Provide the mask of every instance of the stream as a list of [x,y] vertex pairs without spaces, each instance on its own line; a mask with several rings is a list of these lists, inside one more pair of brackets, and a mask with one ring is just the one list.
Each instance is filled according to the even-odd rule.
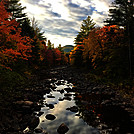
[[[73,84],[69,83],[68,82],[63,80],[59,80],[54,83],[51,83],[52,87],[56,88],[55,89],[51,89],[51,92],[48,94],[44,95],[44,100],[43,102],[44,106],[42,107],[40,112],[43,114],[40,117],[40,122],[37,128],[42,128],[42,129],[47,131],[50,134],[58,134],[57,129],[60,125],[61,123],[65,123],[68,126],[69,130],[67,133],[68,134],[78,134],[79,131],[79,134],[99,134],[99,131],[91,126],[89,126],[86,122],[85,123],[81,117],[80,119],[80,114],[77,109],[77,106],[75,102],[75,92],[73,92],[71,91],[73,86]],[[45,116],[49,114],[51,114],[55,116],[56,118],[53,120],[46,119]],[[39,112],[35,113],[38,115]]]
[[[45,82],[41,84],[43,88],[45,87],[47,82],[47,87],[50,91],[48,93],[44,93],[42,100],[39,105],[41,105],[41,110],[37,111],[34,111],[34,115],[39,118],[39,123],[37,127],[31,133],[38,134],[65,134],[63,133],[70,134],[133,134],[134,129],[132,120],[127,110],[127,105],[123,102],[115,91],[109,87],[104,85],[97,85],[86,82],[80,80],[83,79],[82,75],[75,76],[75,77],[73,73],[67,80],[63,79],[68,75],[64,76],[60,76],[56,78],[52,76],[52,79],[44,79]],[[27,128],[22,132],[25,134],[31,134],[29,128]],[[51,73],[57,76],[59,74],[63,74],[63,72],[58,73],[54,71]],[[71,83],[73,77],[76,81]],[[63,128],[59,127],[63,124]]]

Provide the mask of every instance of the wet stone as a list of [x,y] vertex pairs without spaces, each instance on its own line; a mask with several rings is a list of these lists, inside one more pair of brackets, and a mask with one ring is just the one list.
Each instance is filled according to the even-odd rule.
[[37,133],[42,133],[43,130],[40,128],[36,128],[34,131]]
[[80,114],[76,114],[75,116],[80,116]]
[[66,96],[62,99],[64,99],[70,101],[72,100],[70,97]]
[[60,98],[57,100],[62,101],[64,100],[64,98]]
[[54,120],[56,117],[55,116],[51,114],[47,114],[46,117],[47,120]]
[[68,92],[72,92],[72,89],[70,88],[64,88],[64,90],[66,90]]
[[67,127],[68,126],[63,123],[58,127],[57,132],[60,134],[66,134],[64,133],[68,132],[69,128]]
[[73,95],[69,93],[65,93],[67,94],[64,94],[64,96],[71,96]]
[[45,113],[40,111],[37,115],[38,116],[40,116]]
[[52,104],[47,104],[45,105],[51,109],[55,108],[54,107],[54,105]]
[[63,89],[59,91],[61,94],[65,92],[64,91]]
[[78,108],[75,106],[68,108],[65,110],[70,110],[72,112],[78,112]]
[[55,98],[55,96],[49,95],[46,96],[49,98]]

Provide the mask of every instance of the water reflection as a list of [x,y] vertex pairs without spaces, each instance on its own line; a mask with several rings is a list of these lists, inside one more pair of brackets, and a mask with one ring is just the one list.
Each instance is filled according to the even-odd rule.
[[[65,110],[68,108],[76,105],[75,102],[73,94],[76,94],[72,92],[70,92],[71,96],[68,96],[72,99],[71,101],[67,100],[59,101],[59,98],[63,98],[65,97],[64,95],[68,92],[64,91],[64,93],[60,93],[60,90],[64,90],[63,89],[68,87],[71,88],[72,84],[70,84],[65,81],[60,81],[62,82],[58,82],[58,84],[57,88],[53,90],[52,90],[50,94],[56,98],[48,98],[47,95],[49,94],[44,95],[45,100],[44,102],[44,107],[42,107],[41,111],[45,113],[44,114],[40,116],[40,123],[38,127],[41,128],[42,128],[48,132],[50,134],[58,134],[57,132],[57,128],[59,127],[61,123],[65,123],[68,126],[69,130],[67,133],[68,134],[99,134],[98,130],[86,124],[83,120],[84,119],[79,118],[79,116],[74,116],[79,113],[75,113],[68,110]],[[48,114],[52,114],[57,117],[56,118],[56,119],[51,121],[46,119],[45,116]],[[54,108],[53,109],[49,109],[49,108],[45,106],[45,104],[53,104],[54,106]],[[63,85],[59,85],[60,83]]]
[[[115,105],[117,104],[112,101],[110,101],[111,96],[106,94],[83,94],[79,95],[79,98],[75,97],[77,98],[75,102],[79,108],[79,111],[82,119],[90,125],[94,127],[99,129],[101,134],[125,134],[129,133],[132,134],[133,131],[132,124],[130,117],[128,112],[123,109],[120,105]],[[102,103],[100,102],[104,102],[104,100],[106,104],[105,105]],[[108,98],[109,98],[109,100],[105,100]]]

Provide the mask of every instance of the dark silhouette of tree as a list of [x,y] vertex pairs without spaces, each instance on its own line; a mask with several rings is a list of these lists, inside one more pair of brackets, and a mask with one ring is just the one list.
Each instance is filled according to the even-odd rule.
[[4,3],[6,7],[7,12],[10,12],[12,14],[11,19],[16,19],[19,23],[20,21],[20,26],[22,23],[26,18],[26,13],[23,12],[26,7],[22,7],[21,2],[20,4],[20,0],[2,0]]
[[133,59],[134,57],[133,52],[134,40],[133,36],[134,30],[134,1],[132,0],[115,0],[112,4],[111,9],[109,9],[109,18],[106,19],[106,21],[103,21],[107,24],[105,25],[117,25],[123,27],[125,29],[126,37],[126,41],[129,45],[128,44],[129,48],[129,54],[130,70],[129,68],[130,72],[130,78],[132,78],[134,66]]

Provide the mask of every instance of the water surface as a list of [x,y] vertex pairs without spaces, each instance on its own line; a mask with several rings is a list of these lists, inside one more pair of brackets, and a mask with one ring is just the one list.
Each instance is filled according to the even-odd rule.
[[[62,123],[64,123],[68,126],[69,130],[66,134],[99,134],[99,132],[97,128],[92,128],[94,127],[90,126],[85,122],[83,120],[79,114],[81,113],[77,112],[72,112],[69,110],[65,110],[68,108],[73,107],[71,106],[76,106],[74,98],[75,94],[74,92],[70,92],[68,93],[72,95],[67,96],[71,99],[67,100],[69,99],[66,99],[67,90],[66,92],[64,89],[66,88],[70,88],[70,91],[73,85],[72,84],[67,82],[68,81],[61,80],[51,84],[54,86],[56,86],[56,88],[52,90],[51,88],[51,92],[48,94],[44,95],[44,107],[41,108],[41,112],[43,112],[45,113],[40,116],[40,122],[37,128],[41,128],[46,131],[50,134],[58,134],[57,129]],[[48,114],[53,114],[56,118],[53,120],[48,120],[44,117]],[[51,109],[45,105],[48,104],[53,104],[55,108]],[[59,97],[61,99],[63,99],[63,101],[59,101]],[[64,90],[64,91],[64,93],[63,93],[59,91],[63,91]],[[54,96],[55,97],[50,97],[50,96]],[[56,84],[57,82],[57,86]],[[64,98],[65,96],[65,100]]]

